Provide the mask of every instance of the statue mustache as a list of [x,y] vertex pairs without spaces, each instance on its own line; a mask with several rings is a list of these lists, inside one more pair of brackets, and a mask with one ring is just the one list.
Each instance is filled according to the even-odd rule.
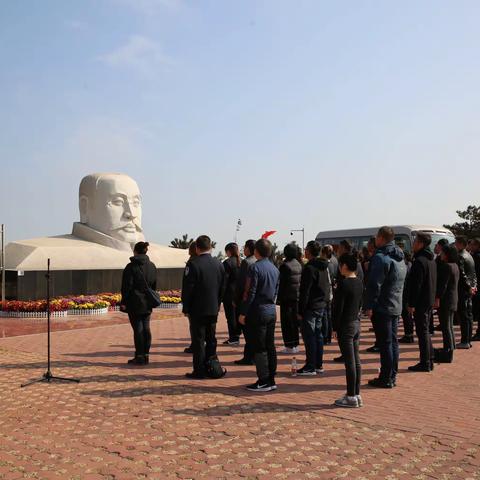
[[136,230],[140,232],[144,231],[138,222],[134,220],[130,220],[130,221],[119,224],[112,227],[111,230],[115,231],[116,230],[120,230],[126,227],[127,226],[131,225],[135,226]]

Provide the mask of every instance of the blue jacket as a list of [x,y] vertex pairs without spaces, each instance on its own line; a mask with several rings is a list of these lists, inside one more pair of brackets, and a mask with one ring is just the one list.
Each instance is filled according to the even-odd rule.
[[366,288],[366,303],[365,307],[372,310],[377,313],[395,316],[399,316],[402,311],[402,299],[407,267],[404,260],[404,255],[401,249],[394,244],[394,242],[391,242],[386,245],[377,249],[369,265],[369,271],[368,280]]
[[275,303],[278,291],[279,283],[279,271],[269,259],[261,259],[249,267],[243,302],[240,309],[240,313],[247,316],[253,313],[275,313]]

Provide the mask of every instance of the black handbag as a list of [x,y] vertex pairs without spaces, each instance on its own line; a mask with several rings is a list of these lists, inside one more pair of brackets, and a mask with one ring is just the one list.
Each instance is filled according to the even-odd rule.
[[448,350],[441,348],[437,348],[439,349],[434,349],[434,361],[437,363],[452,363],[453,359],[453,350]]
[[223,377],[226,375],[227,371],[226,369],[222,367],[219,361],[217,356],[212,356],[206,363],[206,375],[210,378],[214,379],[218,379]]
[[161,305],[161,300],[159,295],[158,292],[153,289],[149,286],[143,273],[143,272],[139,266],[140,276],[141,276],[145,285],[145,294],[148,307],[153,309]]

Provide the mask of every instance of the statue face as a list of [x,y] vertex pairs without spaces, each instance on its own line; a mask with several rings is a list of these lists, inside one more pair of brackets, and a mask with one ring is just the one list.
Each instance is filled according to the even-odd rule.
[[87,225],[116,239],[130,243],[134,243],[144,240],[143,231],[141,225],[142,208],[141,195],[138,186],[134,180],[125,175],[107,175],[102,176],[98,181],[96,189],[94,193],[94,198],[88,198],[87,211]]

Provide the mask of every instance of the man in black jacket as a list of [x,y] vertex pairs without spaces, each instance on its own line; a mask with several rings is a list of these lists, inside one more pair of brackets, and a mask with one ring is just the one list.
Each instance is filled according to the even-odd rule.
[[467,240],[465,236],[458,236],[454,242],[459,254],[459,268],[460,272],[459,285],[458,312],[460,321],[461,333],[461,341],[456,347],[460,349],[468,349],[472,347],[471,343],[473,326],[472,298],[476,295],[477,289],[477,279],[475,269],[475,263],[470,253],[466,250]]
[[[235,301],[235,306],[238,311],[241,311],[247,284],[248,273],[251,266],[256,262],[256,258],[254,254],[255,244],[255,240],[251,239],[246,241],[243,249],[245,258],[242,261],[240,268],[239,276],[236,284]],[[253,365],[254,361],[254,349],[252,341],[252,333],[250,326],[251,326],[247,319],[245,325],[238,324],[243,333],[245,342],[244,349],[243,358],[234,361],[235,364],[240,365]]]
[[280,306],[280,312],[282,335],[285,347],[282,353],[294,354],[299,352],[298,346],[299,344],[299,326],[297,317],[300,282],[302,271],[302,266],[298,259],[298,246],[294,243],[290,243],[284,247],[285,260],[279,268],[280,274],[280,282],[277,302]]
[[420,349],[420,362],[417,364],[408,368],[411,371],[430,372],[433,368],[433,347],[429,328],[432,309],[435,303],[437,275],[437,266],[435,261],[433,252],[429,249],[431,242],[431,237],[428,233],[418,232],[413,245],[413,249],[415,254],[409,277],[408,290],[408,308],[411,315],[413,316]]
[[331,287],[328,269],[328,261],[319,257],[321,250],[321,245],[315,241],[309,241],[305,249],[305,256],[308,261],[302,272],[300,287],[299,302],[299,320],[301,321],[303,337],[306,351],[306,364],[296,373],[299,375],[315,375],[324,371],[323,366],[323,348],[324,344],[322,327],[326,317],[326,308],[331,296]]
[[206,362],[216,354],[217,341],[216,336],[216,326],[219,309],[223,297],[225,272],[222,263],[211,256],[211,240],[207,235],[201,235],[196,241],[197,257],[193,259],[185,271],[182,295],[183,313],[189,317],[193,351],[193,372],[185,374],[188,378],[203,379],[206,375]]
[[473,298],[473,318],[477,323],[477,329],[475,334],[472,338],[472,341],[480,341],[480,293],[478,290],[478,282],[480,282],[480,238],[474,238],[471,242],[471,248],[470,252],[474,260],[476,276],[477,278],[477,292]]

